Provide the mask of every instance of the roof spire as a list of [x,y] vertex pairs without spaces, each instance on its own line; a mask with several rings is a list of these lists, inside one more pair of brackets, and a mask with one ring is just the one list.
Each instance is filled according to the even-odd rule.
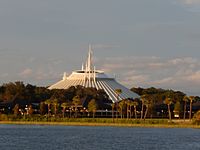
[[84,66],[82,62],[82,69],[80,70],[84,71]]
[[66,80],[67,78],[66,72],[64,72],[63,76],[63,80]]
[[93,69],[92,62],[92,48],[91,44],[89,44],[88,55],[88,56],[85,66],[85,73],[84,77],[85,75],[84,79],[86,81],[85,79],[88,79],[88,84],[91,85],[91,77],[93,77],[93,72],[92,74]]
[[87,64],[89,73],[90,72],[92,68],[92,47],[90,43],[89,45],[88,57]]

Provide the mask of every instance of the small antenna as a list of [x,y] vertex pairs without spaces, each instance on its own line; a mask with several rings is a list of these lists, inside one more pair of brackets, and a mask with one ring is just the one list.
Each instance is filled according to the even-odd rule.
[[63,80],[66,80],[67,78],[66,72],[64,72],[63,76]]
[[84,71],[84,66],[82,62],[82,69],[80,70]]
[[93,77],[95,82],[96,82],[96,69],[94,65]]
[[113,77],[114,75],[114,79],[116,79],[116,74],[114,72]]

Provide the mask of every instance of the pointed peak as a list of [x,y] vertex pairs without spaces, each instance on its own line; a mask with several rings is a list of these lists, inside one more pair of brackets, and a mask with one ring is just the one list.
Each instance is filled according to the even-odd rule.
[[92,68],[92,48],[91,44],[89,44],[89,48],[87,62],[86,61],[87,66],[87,70],[90,72]]
[[84,64],[82,62],[82,67],[81,69],[83,72],[84,68]]
[[89,44],[89,51],[92,51],[92,46],[93,45]]
[[66,80],[67,79],[67,75],[65,71],[63,75],[63,80]]

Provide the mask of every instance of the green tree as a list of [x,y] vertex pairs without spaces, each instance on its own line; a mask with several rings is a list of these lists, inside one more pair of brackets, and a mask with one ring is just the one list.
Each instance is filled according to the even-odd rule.
[[183,118],[185,122],[186,114],[187,103],[189,100],[188,96],[184,96],[183,100],[184,102],[184,115]]
[[143,118],[144,104],[146,100],[147,95],[146,97],[146,95],[142,95],[140,99],[142,104],[141,109],[141,120]]
[[119,105],[119,109],[121,118],[123,118],[123,110],[125,105],[125,101],[123,100],[118,103]]
[[43,115],[45,114],[45,103],[44,102],[40,102],[40,114]]
[[66,108],[70,106],[69,103],[65,102],[61,104],[62,109],[63,107],[62,113],[63,111],[63,119],[65,116]]
[[168,107],[168,111],[169,117],[170,123],[172,119],[171,118],[171,113],[170,106],[172,103],[172,99],[168,97],[166,97],[164,101],[164,102]]
[[119,107],[118,103],[120,100],[120,95],[122,92],[122,90],[120,89],[115,89],[115,93],[117,97],[116,108],[116,118],[118,118],[118,111]]
[[10,101],[14,102],[18,104],[25,104],[26,101],[24,101],[26,98],[25,86],[24,86],[23,82],[18,82],[18,81],[14,83],[11,83],[13,82],[6,84],[2,85],[5,86],[4,96],[4,100],[6,101]]
[[30,115],[31,116],[34,112],[34,110],[31,104],[30,106],[29,104],[28,109],[28,115]]
[[195,96],[189,96],[190,106],[190,111],[189,118],[191,121],[192,115],[192,105],[195,100]]
[[117,119],[118,118],[119,106],[119,102],[115,102],[115,107],[116,111],[115,115]]
[[180,102],[181,101],[178,101],[175,103],[174,110],[175,117],[179,117],[180,119],[179,115],[180,116],[181,107]]
[[97,110],[98,106],[98,105],[95,99],[93,99],[89,102],[88,107],[88,111],[93,113],[93,118],[95,118],[95,114]]
[[130,100],[129,107],[130,105],[130,110],[129,108],[130,112],[130,117],[131,119],[133,115],[132,111],[132,107],[134,106],[134,104],[133,102],[135,101]]
[[115,103],[113,103],[111,104],[112,110],[112,119],[114,123],[114,113]]
[[[131,119],[131,103],[132,101],[128,99],[127,98],[126,103],[127,109],[126,107],[127,111],[127,118],[128,120],[130,116]],[[129,116],[129,114],[130,114],[130,115]]]
[[134,101],[130,104],[134,106],[135,119],[137,119],[137,110],[138,102],[136,101]]
[[59,104],[57,99],[55,98],[52,102],[52,104],[54,108],[54,114],[57,115],[58,108]]
[[148,111],[152,104],[150,97],[149,97],[145,99],[144,104],[146,107],[144,118],[145,121]]
[[48,99],[43,103],[46,103],[44,104],[48,106],[48,116],[49,118],[50,112],[52,101],[50,99]]
[[81,105],[81,100],[79,96],[74,96],[72,100],[74,100],[72,102],[75,108],[75,116],[77,119],[78,113],[78,105]]
[[16,115],[17,117],[20,113],[19,108],[19,104],[16,104],[13,109],[15,117]]
[[193,117],[193,122],[198,125],[200,125],[200,110],[198,111],[197,111]]

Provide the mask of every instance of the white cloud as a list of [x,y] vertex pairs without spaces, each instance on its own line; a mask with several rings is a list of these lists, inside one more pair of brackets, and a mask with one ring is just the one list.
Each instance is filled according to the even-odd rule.
[[31,75],[32,73],[32,69],[28,68],[26,69],[25,69],[19,73],[19,75],[25,78]]
[[41,67],[33,70],[29,68],[27,68],[23,70],[20,73],[19,72],[17,77],[15,77],[15,80],[24,81],[25,83],[29,83],[45,86],[49,85],[49,81],[54,82],[55,82],[61,79],[62,78],[62,74],[60,74],[54,71],[50,70],[46,69],[48,68],[43,68]]
[[188,80],[194,82],[195,83],[199,83],[200,85],[200,70],[197,71],[191,74],[187,77]]
[[192,5],[196,4],[200,4],[200,0],[180,0],[184,2],[184,4]]
[[199,13],[200,11],[200,0],[177,0],[179,4],[180,2],[181,6],[182,4],[183,6],[186,10],[191,12],[195,12]]

